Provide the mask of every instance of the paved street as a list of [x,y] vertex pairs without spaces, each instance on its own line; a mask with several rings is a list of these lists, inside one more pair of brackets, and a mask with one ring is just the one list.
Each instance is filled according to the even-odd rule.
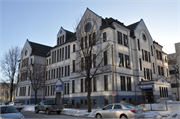
[[25,116],[26,119],[29,118],[29,119],[32,118],[46,118],[53,119],[57,118],[66,119],[70,118],[77,119],[81,118],[82,119],[91,119],[89,118],[82,117],[70,116],[59,114],[61,115],[59,115],[55,113],[51,113],[50,115],[46,115],[45,113],[39,113],[37,114],[33,112],[29,111],[24,111],[20,112]]

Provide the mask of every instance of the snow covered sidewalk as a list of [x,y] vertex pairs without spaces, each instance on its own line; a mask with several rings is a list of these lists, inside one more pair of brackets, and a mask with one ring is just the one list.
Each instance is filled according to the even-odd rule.
[[[150,119],[150,118],[153,119],[151,118],[164,119],[180,119],[180,108],[179,110],[177,109],[170,111],[149,111],[145,112],[145,118],[149,118]],[[62,112],[60,113],[62,114],[76,116],[90,117],[94,117],[95,112],[99,109],[92,109],[92,112],[88,113],[90,112],[87,112],[87,110],[83,110],[75,109],[64,108]],[[34,111],[34,105],[23,105],[24,109],[23,107],[23,111]]]

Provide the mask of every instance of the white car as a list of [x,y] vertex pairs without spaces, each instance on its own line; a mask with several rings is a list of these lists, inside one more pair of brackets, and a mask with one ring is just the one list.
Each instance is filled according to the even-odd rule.
[[14,107],[20,111],[21,111],[23,107],[22,103],[14,101],[12,103],[11,101],[8,105],[14,106]]
[[4,105],[0,105],[0,118],[5,119],[24,119],[24,117],[14,106]]

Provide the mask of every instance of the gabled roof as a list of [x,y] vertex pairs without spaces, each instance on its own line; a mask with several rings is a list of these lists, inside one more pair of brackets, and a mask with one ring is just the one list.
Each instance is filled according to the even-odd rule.
[[127,27],[130,31],[130,35],[132,38],[136,38],[135,37],[134,31],[137,26],[138,25],[140,21],[139,21],[137,22],[136,22],[127,26]]
[[41,44],[36,43],[32,42],[29,41],[30,44],[32,48],[32,52],[31,55],[36,55],[46,57],[48,52],[52,49],[52,47],[43,45]]

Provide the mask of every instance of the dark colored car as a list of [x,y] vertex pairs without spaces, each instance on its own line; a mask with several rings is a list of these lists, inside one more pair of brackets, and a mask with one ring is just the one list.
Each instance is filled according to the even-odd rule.
[[48,116],[51,112],[57,112],[59,115],[63,109],[63,106],[60,104],[55,104],[53,100],[42,100],[39,104],[35,105],[35,113],[38,113],[40,111],[45,111]]

